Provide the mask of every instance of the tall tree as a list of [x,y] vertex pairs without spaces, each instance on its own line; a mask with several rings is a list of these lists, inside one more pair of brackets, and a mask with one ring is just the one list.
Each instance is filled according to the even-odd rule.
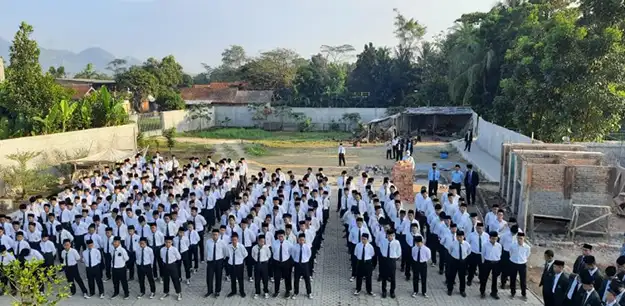
[[63,66],[56,67],[52,66],[50,66],[48,72],[55,78],[64,78],[68,75],[67,74],[65,71],[65,67]]
[[124,72],[127,70],[127,60],[123,59],[115,59],[110,62],[107,65],[106,69],[112,72],[114,76],[115,76]]
[[340,63],[345,61],[351,58],[353,53],[357,50],[350,44],[344,44],[336,46],[324,45],[321,46],[321,52],[325,57],[326,60],[332,63]]
[[110,79],[110,77],[105,74],[97,72],[94,67],[93,64],[90,63],[86,65],[86,66],[82,71],[74,75],[74,78],[81,79],[88,79],[103,80]]

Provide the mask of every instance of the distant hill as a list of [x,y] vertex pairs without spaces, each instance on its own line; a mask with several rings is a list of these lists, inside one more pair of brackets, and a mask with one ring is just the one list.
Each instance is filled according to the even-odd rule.
[[[60,66],[64,66],[69,78],[83,70],[86,65],[91,63],[97,71],[107,73],[112,73],[106,70],[107,64],[117,57],[104,49],[95,47],[86,49],[78,53],[65,50],[46,49],[40,46],[40,64],[45,72],[52,66],[56,67]],[[12,43],[0,37],[0,57],[4,58],[7,66],[9,59],[9,49]],[[127,61],[129,65],[135,65],[142,64],[140,60],[130,57],[121,57]]]

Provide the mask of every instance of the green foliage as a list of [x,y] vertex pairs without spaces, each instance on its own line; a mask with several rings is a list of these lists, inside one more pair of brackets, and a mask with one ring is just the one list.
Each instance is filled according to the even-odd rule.
[[94,65],[90,63],[86,65],[86,66],[82,71],[74,75],[74,78],[79,79],[90,79],[103,80],[107,80],[111,78],[107,75],[102,73],[96,72]]
[[155,102],[158,106],[160,111],[179,110],[185,108],[185,100],[181,97],[180,93],[172,89],[167,88],[160,91],[157,97]]
[[[19,260],[14,260],[10,264],[3,266],[1,273],[9,280],[7,285],[0,284],[0,290],[7,295],[10,295],[13,300],[10,305],[17,306],[53,306],[58,305],[61,301],[70,297],[70,286],[65,277],[61,271],[62,265],[55,265],[48,267],[43,267],[43,261],[37,260],[31,261],[27,261],[22,264]],[[15,287],[15,292],[11,289]]]
[[0,167],[0,178],[7,184],[10,189],[10,193],[14,193],[18,199],[23,199],[27,196],[33,195],[39,192],[47,190],[52,187],[58,185],[58,181],[56,177],[49,172],[45,164],[33,164],[35,159],[41,156],[41,152],[32,152],[28,151],[8,155],[7,158],[16,163],[16,165]]
[[149,145],[149,141],[145,138],[145,136],[143,132],[139,132],[137,135],[136,140],[137,146],[140,148],[144,148],[148,146]]
[[52,75],[55,78],[64,78],[68,75],[67,74],[65,71],[65,70],[64,66],[61,66],[57,67],[51,67],[49,68],[48,73]]
[[83,99],[90,101],[88,103],[92,110],[91,120],[92,120],[94,127],[102,127],[119,125],[127,123],[129,119],[128,114],[124,108],[122,97],[117,97],[112,95],[104,85],[97,91],[93,92]]
[[166,143],[169,150],[171,154],[171,150],[175,147],[176,143],[176,135],[177,137],[176,129],[172,127],[172,128],[164,130],[162,135],[166,138]]
[[269,154],[270,152],[265,145],[256,143],[252,143],[248,144],[244,144],[244,150],[246,154],[257,157],[261,156],[265,156]]
[[203,104],[200,105],[191,105],[189,108],[185,119],[189,122],[193,122],[198,120],[199,124],[199,131],[204,129],[203,122],[211,122],[213,113],[211,108]]

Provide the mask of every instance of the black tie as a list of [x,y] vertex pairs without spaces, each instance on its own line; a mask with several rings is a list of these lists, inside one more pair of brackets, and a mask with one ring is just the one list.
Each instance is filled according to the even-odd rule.
[[168,224],[170,223],[166,223],[166,236],[169,236],[169,225]]
[[90,267],[92,267],[91,260],[91,249],[88,250],[88,256],[87,254],[88,258],[88,267],[92,268]]
[[166,248],[165,260],[165,264],[169,264],[169,259],[168,261],[169,255],[169,247]]
[[283,261],[283,257],[282,253],[283,254],[282,250],[283,242],[280,242],[279,253],[279,261],[281,262]]
[[111,253],[109,252],[109,248],[110,244],[108,240],[106,243],[106,253]]
[[262,247],[260,246],[259,246],[258,250],[257,261],[256,259],[257,263],[260,263],[260,259],[261,251]]
[[417,258],[418,259],[416,259],[419,264],[420,262],[420,257],[421,247],[418,247]]
[[133,251],[133,238],[131,234],[130,236],[129,251]]
[[387,253],[387,258],[392,258],[390,257],[391,241],[388,242]]
[[69,251],[66,251],[65,262],[65,266],[68,266],[68,263]]
[[303,249],[303,245],[300,245],[299,261],[300,265],[302,263]]
[[152,246],[155,247],[156,246],[155,233],[154,231],[153,236],[153,241]]
[[365,259],[365,244],[362,244],[362,248],[361,259],[363,262]]
[[482,252],[482,244],[481,235],[477,236],[479,237],[478,239],[479,249],[480,255]]
[[242,243],[245,248],[245,231],[246,230],[242,229]]
[[179,237],[178,246],[178,251],[182,253],[181,248],[181,237]]
[[145,248],[142,248],[141,255],[141,265],[144,265],[145,264],[144,259],[144,254]]
[[217,241],[214,241],[213,246],[213,261],[217,260],[216,259],[216,253],[217,245]]
[[462,254],[462,244],[463,243],[459,242],[459,260],[462,260],[463,259]]

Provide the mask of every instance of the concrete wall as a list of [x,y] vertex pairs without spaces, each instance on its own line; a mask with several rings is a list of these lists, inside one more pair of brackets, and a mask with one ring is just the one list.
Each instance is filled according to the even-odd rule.
[[530,137],[521,134],[489,122],[480,118],[478,124],[478,134],[474,144],[475,145],[492,156],[500,163],[502,159],[501,153],[502,151],[502,145],[506,143],[531,143],[532,141]]
[[31,160],[33,164],[40,162],[44,162],[55,163],[62,162],[66,155],[71,158],[75,158],[76,152],[85,152],[96,153],[107,148],[113,148],[123,150],[136,150],[136,137],[138,130],[136,124],[130,124],[119,126],[91,129],[62,133],[4,140],[0,141],[0,166],[7,166],[16,164],[6,156],[20,152],[40,152],[42,153],[38,159]]
[[[191,119],[192,111],[188,110],[175,110],[173,111],[167,111],[161,113],[161,118],[163,130],[172,128],[176,128],[176,131],[181,132],[192,131],[206,129],[213,127],[215,125],[214,120],[214,115],[211,115],[207,118],[201,118]],[[210,111],[214,112],[213,107],[209,107]]]
[[[318,129],[327,129],[332,120],[339,123],[343,115],[347,113],[359,113],[363,122],[367,122],[376,118],[383,117],[386,115],[386,108],[305,108],[293,107],[292,111],[306,114],[306,116],[310,117],[314,127]],[[259,123],[252,120],[253,114],[246,106],[214,105],[214,125],[220,127],[226,126],[231,127],[254,127]],[[278,118],[269,117],[267,121],[270,122],[272,121],[279,122]],[[223,124],[226,118],[230,119],[229,123]]]
[[600,143],[593,142],[579,143],[575,143],[584,146],[588,149],[586,150],[604,153],[608,162],[613,165],[618,165],[625,166],[625,144],[621,142],[613,141],[608,142],[604,142]]

